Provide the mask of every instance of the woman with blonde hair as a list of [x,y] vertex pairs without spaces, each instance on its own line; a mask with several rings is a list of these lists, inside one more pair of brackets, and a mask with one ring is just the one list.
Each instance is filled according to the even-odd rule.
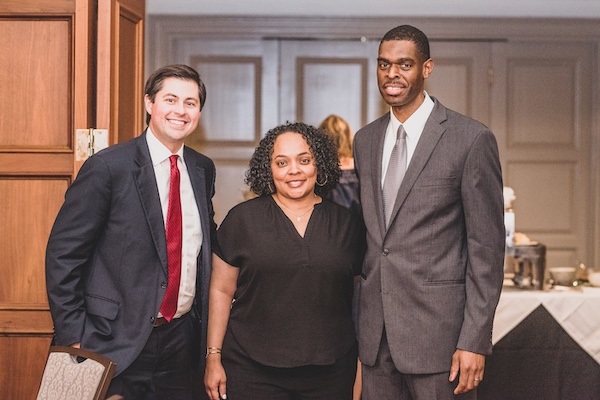
[[348,208],[357,215],[361,215],[361,210],[359,196],[359,183],[358,178],[354,169],[354,161],[352,149],[353,133],[348,123],[342,118],[333,114],[323,120],[319,126],[326,134],[332,138],[338,150],[338,155],[340,162],[340,168],[342,171],[342,175],[337,186],[329,193],[329,199]]

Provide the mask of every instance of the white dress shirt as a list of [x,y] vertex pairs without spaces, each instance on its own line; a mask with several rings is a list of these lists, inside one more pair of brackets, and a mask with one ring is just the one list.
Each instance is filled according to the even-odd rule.
[[402,124],[396,118],[390,106],[390,121],[387,128],[384,143],[382,162],[382,169],[381,182],[382,188],[385,178],[385,176],[391,155],[397,136],[397,131],[400,125],[403,125],[406,134],[407,156],[407,170],[426,123],[434,107],[434,103],[425,90],[424,92],[425,98],[423,102],[415,112]]
[[[177,311],[174,318],[178,318],[188,312],[192,307],[196,286],[197,260],[201,247],[202,239],[202,232],[200,222],[200,217],[183,154],[183,145],[175,154],[179,155],[177,164],[180,171],[180,193],[182,212],[182,249],[181,278],[179,290]],[[154,169],[163,215],[163,220],[165,224],[167,218],[170,177],[170,162],[169,158],[172,154],[170,150],[160,142],[148,127],[146,137]]]

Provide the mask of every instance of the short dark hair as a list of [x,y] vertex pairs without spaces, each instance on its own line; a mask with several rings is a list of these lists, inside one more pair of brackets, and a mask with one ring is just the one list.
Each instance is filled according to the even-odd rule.
[[[154,72],[148,79],[145,86],[145,95],[154,103],[156,95],[162,88],[164,80],[168,78],[174,78],[192,81],[198,85],[199,90],[200,110],[203,108],[206,98],[206,88],[197,71],[189,66],[180,64],[175,64],[162,67]],[[146,121],[147,125],[150,121],[151,115],[147,114]]]
[[341,174],[336,146],[331,138],[323,130],[301,122],[283,124],[270,130],[260,142],[256,148],[249,164],[249,168],[246,174],[245,182],[250,186],[251,191],[260,196],[272,195],[276,190],[274,185],[271,168],[272,154],[275,141],[279,135],[288,132],[298,133],[305,139],[313,155],[317,172],[317,184],[314,191],[318,195],[325,195],[337,185]]
[[406,40],[414,42],[416,47],[417,52],[424,58],[420,61],[424,62],[430,58],[430,52],[429,41],[426,35],[421,30],[409,25],[400,25],[388,31],[381,40],[380,44],[385,41],[398,40]]

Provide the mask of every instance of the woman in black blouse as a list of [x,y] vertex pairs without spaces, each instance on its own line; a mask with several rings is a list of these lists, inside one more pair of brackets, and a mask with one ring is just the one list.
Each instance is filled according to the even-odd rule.
[[359,220],[346,209],[322,197],[338,183],[340,172],[336,147],[320,129],[301,123],[281,125],[268,132],[255,151],[245,178],[251,189],[258,197],[232,208],[217,232],[219,248],[213,258],[213,269],[210,288],[207,361],[205,380],[206,390],[212,400],[227,398],[231,400],[256,399],[351,399],[357,359],[356,341],[352,318],[352,300],[353,280],[360,272],[364,250],[364,234]]

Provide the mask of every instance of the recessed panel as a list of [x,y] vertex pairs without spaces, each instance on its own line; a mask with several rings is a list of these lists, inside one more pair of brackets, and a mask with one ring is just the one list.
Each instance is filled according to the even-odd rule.
[[366,85],[365,79],[366,71],[366,65],[361,61],[337,59],[333,62],[314,60],[306,60],[298,59],[299,68],[297,85],[299,85],[297,92],[298,98],[297,104],[299,108],[297,114],[302,121],[312,125],[317,125],[330,114],[335,114],[344,118],[355,131],[360,128],[366,108],[364,104]]
[[2,220],[2,228],[0,232],[0,274],[0,304],[7,305],[16,305],[20,304],[33,305],[47,305],[44,268],[45,262],[45,250],[50,231],[58,211],[63,202],[65,192],[69,183],[69,179],[0,179],[0,209],[5,210]]
[[231,143],[247,142],[254,143],[259,136],[260,123],[259,118],[261,114],[260,103],[256,100],[260,98],[261,78],[260,57],[234,58],[212,57],[208,59],[194,59],[194,64],[206,86],[207,92],[207,99],[201,114],[199,132],[203,141]]
[[0,374],[0,386],[3,390],[3,399],[35,399],[42,377],[47,357],[49,347],[52,339],[49,334],[44,337],[29,335],[21,335],[17,336],[1,336],[0,339],[0,361],[1,365],[10,366],[3,369],[4,372]]
[[570,248],[562,249],[557,249],[547,250],[546,255],[546,265],[547,269],[554,267],[574,266],[580,256],[577,255],[576,249]]
[[470,96],[470,87],[473,83],[472,80],[470,64],[468,60],[438,59],[435,60],[435,66],[431,75],[425,82],[425,89],[430,96],[434,96],[446,107],[465,115],[471,115],[471,111],[469,105],[471,101]]
[[70,45],[71,25],[69,20],[63,19],[0,19],[0,70],[8,72],[0,75],[0,85],[2,92],[0,99],[0,150],[45,149],[63,149],[70,148],[72,111],[71,100],[71,50]]
[[216,192],[213,200],[213,204],[215,212],[215,220],[219,225],[227,214],[230,209],[237,204],[253,196],[249,193],[249,186],[244,183],[245,173],[248,168],[247,162],[221,160],[216,162]]
[[528,145],[558,145],[573,146],[574,142],[576,81],[576,69],[574,63],[560,60],[560,55],[556,54],[557,60],[552,62],[544,60],[514,60],[509,63],[507,101],[509,136],[509,146]]
[[138,80],[140,65],[140,53],[139,44],[142,40],[138,37],[140,21],[126,13],[119,16],[119,61],[118,88],[118,96],[116,100],[118,107],[118,141],[122,142],[132,138],[138,135],[142,123],[140,119],[141,111],[143,107],[141,100],[142,96],[139,90]]
[[574,206],[575,202],[574,183],[574,164],[555,162],[548,163],[540,162],[511,162],[508,167],[508,175],[510,179],[510,186],[514,189],[516,196],[514,204],[516,230],[541,233],[574,233]]

